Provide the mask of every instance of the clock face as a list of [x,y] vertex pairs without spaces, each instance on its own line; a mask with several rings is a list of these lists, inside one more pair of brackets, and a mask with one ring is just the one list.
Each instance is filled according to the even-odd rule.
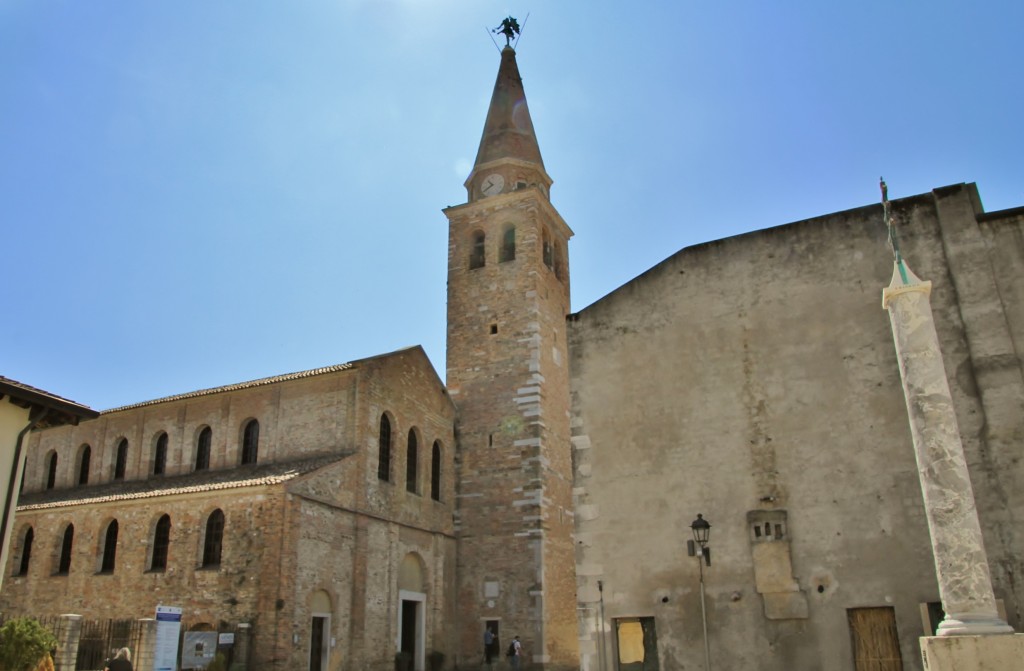
[[481,188],[483,194],[487,196],[495,195],[502,192],[504,185],[504,179],[502,175],[498,174],[492,174],[484,178]]

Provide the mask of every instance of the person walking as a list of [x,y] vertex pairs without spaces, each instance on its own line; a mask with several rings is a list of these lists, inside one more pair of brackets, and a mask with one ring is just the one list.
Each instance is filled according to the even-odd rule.
[[133,667],[131,663],[131,650],[127,647],[122,647],[116,654],[115,658],[107,662],[104,671],[133,671]]
[[517,634],[510,645],[509,652],[511,668],[518,671],[521,668],[522,646]]

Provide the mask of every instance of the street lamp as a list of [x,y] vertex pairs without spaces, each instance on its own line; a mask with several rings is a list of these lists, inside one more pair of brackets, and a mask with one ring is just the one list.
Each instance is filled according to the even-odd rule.
[[687,540],[689,556],[697,556],[696,546],[701,547],[698,561],[700,580],[700,597],[705,654],[705,671],[710,671],[710,657],[707,630],[707,624],[703,570],[705,563],[710,567],[710,550],[707,546],[709,538],[711,525],[703,518],[702,514],[698,514],[696,519],[690,524],[694,540]]

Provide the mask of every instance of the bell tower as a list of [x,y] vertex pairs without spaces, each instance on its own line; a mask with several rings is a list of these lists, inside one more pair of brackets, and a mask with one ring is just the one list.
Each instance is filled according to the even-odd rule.
[[502,654],[515,635],[523,642],[523,668],[576,669],[578,664],[572,506],[572,477],[569,414],[570,405],[566,326],[569,303],[568,241],[573,233],[549,201],[551,180],[544,167],[527,104],[514,49],[505,46],[474,167],[465,183],[468,202],[444,210],[449,222],[447,365],[447,386],[457,408],[457,492],[459,663],[473,664],[482,660],[484,626],[496,625]]

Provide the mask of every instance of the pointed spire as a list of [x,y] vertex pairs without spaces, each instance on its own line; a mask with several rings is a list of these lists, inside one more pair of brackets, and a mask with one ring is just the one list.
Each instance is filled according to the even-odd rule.
[[513,48],[507,45],[501,52],[501,61],[473,171],[478,167],[499,159],[511,158],[536,164],[543,170],[543,163],[528,108]]

